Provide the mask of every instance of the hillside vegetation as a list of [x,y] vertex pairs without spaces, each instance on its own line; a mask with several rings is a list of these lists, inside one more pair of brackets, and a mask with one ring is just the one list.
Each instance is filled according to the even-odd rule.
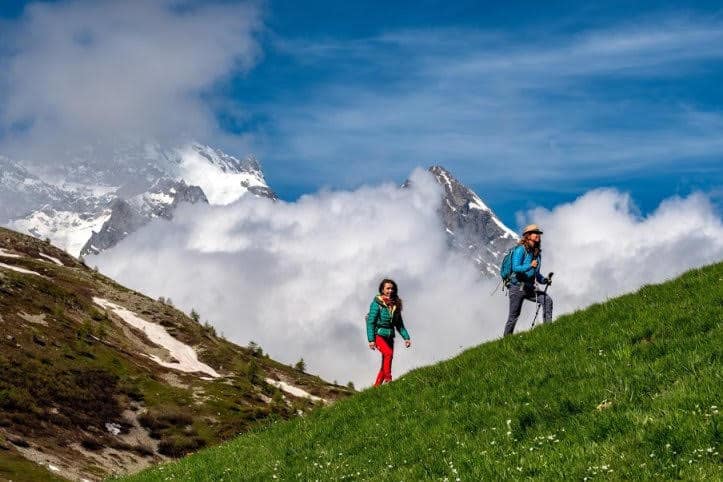
[[641,480],[681,479],[723,480],[720,411],[723,379],[721,352],[723,345],[723,263],[687,273],[683,277],[660,285],[644,287],[638,291],[566,316],[528,332],[478,346],[449,361],[410,372],[390,385],[368,390],[328,408],[318,408],[305,417],[259,429],[219,446],[124,479],[129,481],[200,480],[465,480],[469,481],[536,478],[550,480],[632,479]]
[[[0,480],[28,481],[66,479],[99,480],[112,473],[126,473],[224,441],[269,420],[286,419],[352,392],[270,359],[258,346],[240,347],[217,335],[213,327],[194,314],[194,320],[168,303],[154,300],[120,285],[44,241],[0,228]],[[158,342],[152,331],[164,333],[169,341],[190,350],[203,371],[179,370],[189,362]],[[127,322],[127,314],[139,317],[151,328],[149,333]],[[126,310],[106,309],[98,300],[104,300]]]

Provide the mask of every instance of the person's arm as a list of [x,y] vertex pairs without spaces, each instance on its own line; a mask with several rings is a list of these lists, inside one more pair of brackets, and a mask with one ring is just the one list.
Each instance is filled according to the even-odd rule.
[[367,336],[368,341],[370,344],[375,342],[375,327],[376,319],[379,314],[379,306],[376,301],[372,301],[366,320]]
[[398,321],[396,325],[397,330],[402,337],[405,341],[409,341],[410,340],[410,336],[404,325],[403,319],[401,313],[399,313],[397,319],[398,317]]
[[548,282],[547,278],[542,275],[541,272],[541,256],[538,256],[538,263],[536,267],[535,266],[536,274],[536,281],[542,284],[547,284]]
[[532,267],[530,263],[524,263],[525,259],[525,254],[526,252],[523,246],[519,245],[513,252],[512,257],[512,272],[516,273],[526,274]]

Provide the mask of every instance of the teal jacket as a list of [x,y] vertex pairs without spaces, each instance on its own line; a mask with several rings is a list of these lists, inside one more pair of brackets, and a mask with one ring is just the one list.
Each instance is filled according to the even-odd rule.
[[395,338],[395,328],[404,339],[409,341],[410,337],[404,325],[401,313],[396,311],[395,306],[391,309],[384,304],[379,295],[372,302],[366,319],[367,337],[369,342],[373,342],[376,334],[388,338]]
[[[510,282],[516,285],[521,283],[528,286],[534,285],[535,280],[541,284],[545,284],[549,281],[540,274],[540,270],[542,262],[541,252],[536,258],[533,253],[529,251],[522,245],[518,245],[514,250],[512,256],[512,269],[513,275]],[[532,267],[531,262],[536,259],[538,263],[537,267]]]

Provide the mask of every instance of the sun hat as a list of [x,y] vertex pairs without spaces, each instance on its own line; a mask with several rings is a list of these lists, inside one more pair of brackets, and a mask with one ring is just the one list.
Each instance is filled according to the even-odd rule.
[[522,234],[524,235],[530,233],[544,234],[543,233],[543,232],[537,224],[531,224],[527,226],[523,230]]

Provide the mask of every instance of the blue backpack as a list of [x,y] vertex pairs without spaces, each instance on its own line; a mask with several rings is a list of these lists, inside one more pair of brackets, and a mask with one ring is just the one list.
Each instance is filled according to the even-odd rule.
[[520,245],[518,245],[509,249],[506,253],[504,257],[500,266],[500,275],[505,286],[511,279],[513,274],[512,269],[512,259],[514,250]]

